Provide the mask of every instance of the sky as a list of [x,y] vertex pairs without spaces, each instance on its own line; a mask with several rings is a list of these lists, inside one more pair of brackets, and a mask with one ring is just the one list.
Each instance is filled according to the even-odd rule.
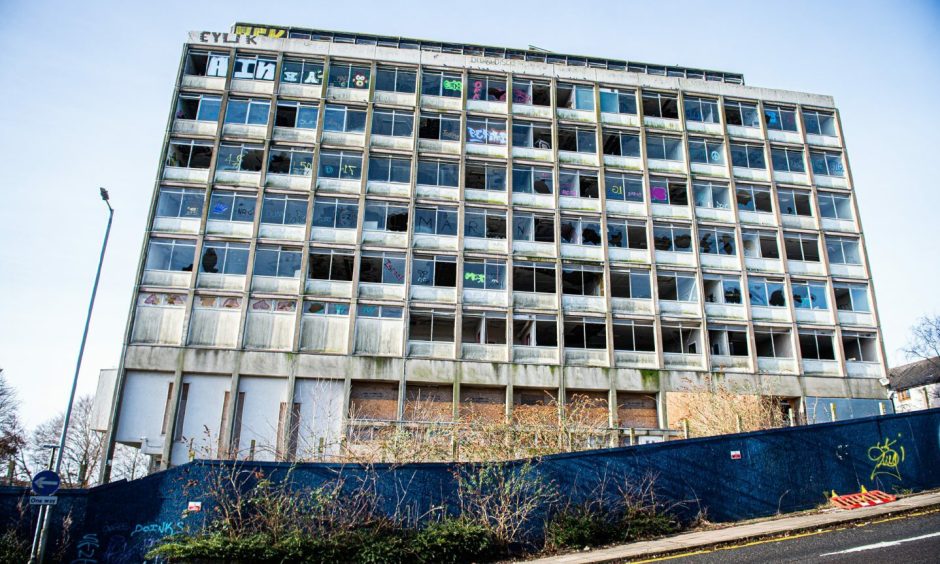
[[940,1],[627,2],[420,2],[360,0],[354,3],[253,1],[67,2],[3,0],[0,7],[0,191],[6,203],[0,206],[0,367],[19,392],[24,422],[30,427],[65,409],[107,215],[97,187],[107,187],[116,212],[79,383],[79,393],[94,393],[99,369],[117,367],[182,45],[190,30],[227,31],[235,20],[523,48],[531,44],[557,52],[740,72],[748,85],[833,95],[841,112],[890,364],[902,364],[910,327],[923,315],[940,313],[940,187],[929,167],[940,154]]

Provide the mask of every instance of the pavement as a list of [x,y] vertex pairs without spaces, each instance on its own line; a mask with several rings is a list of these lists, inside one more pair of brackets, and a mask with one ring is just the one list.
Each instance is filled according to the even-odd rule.
[[[721,528],[691,532],[656,540],[639,542],[595,550],[559,555],[528,562],[560,564],[580,564],[661,559],[677,560],[680,555],[702,554],[718,547],[740,545],[746,541],[754,541],[751,546],[758,545],[757,539],[781,537],[809,536],[821,530],[835,529],[855,522],[878,521],[902,513],[919,513],[932,520],[933,513],[924,510],[940,506],[940,491],[904,497],[886,504],[851,510],[834,509],[788,517],[775,518]],[[897,550],[918,549],[917,544],[932,543],[940,544],[940,535],[921,538],[917,537],[940,531],[940,517],[935,523],[916,520],[904,532],[883,530],[880,537],[886,539],[872,543],[906,541],[899,544],[882,547]],[[775,551],[758,557],[754,561],[764,562],[782,560],[779,556],[788,556]],[[701,561],[719,562],[750,561],[730,559],[727,551],[722,550],[715,559]],[[846,561],[860,561],[853,558],[866,552],[845,553]],[[827,551],[820,552],[814,548],[815,552],[808,560],[819,560]],[[838,557],[840,543],[832,543],[832,557]],[[935,549],[927,553],[935,556],[934,562],[940,561],[940,553]],[[867,544],[867,539],[851,547],[855,548]],[[912,533],[907,540],[901,538],[907,531]],[[851,544],[852,538],[841,539]],[[892,551],[891,560],[898,560]]]

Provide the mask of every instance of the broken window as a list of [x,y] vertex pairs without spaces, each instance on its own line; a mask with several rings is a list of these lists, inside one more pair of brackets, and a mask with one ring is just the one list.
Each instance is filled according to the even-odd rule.
[[748,286],[751,306],[768,307],[787,307],[785,284],[783,280],[748,277]]
[[784,238],[785,248],[788,260],[796,261],[819,262],[820,258],[819,248],[817,236],[812,234],[798,233],[785,233]]
[[365,128],[367,110],[341,105],[329,104],[325,106],[323,127],[324,131],[329,131],[353,133],[363,133]]
[[606,349],[607,345],[606,340],[606,324],[604,318],[574,318],[566,317],[564,323],[564,346],[568,348],[591,349]]
[[200,51],[192,50],[187,53],[183,71],[184,75],[193,76],[223,77],[227,75],[228,70],[229,54],[222,52]]
[[868,287],[864,284],[854,284],[837,282],[833,284],[837,310],[842,311],[849,311],[866,313],[870,312],[870,308],[868,294]]
[[811,134],[836,137],[835,120],[833,113],[815,111],[817,110],[802,109],[803,119],[807,134]]
[[818,192],[818,198],[820,211],[820,215],[825,218],[829,218],[847,220],[852,220],[854,215],[852,209],[851,200],[849,196],[825,192]]
[[145,269],[153,271],[180,271],[191,272],[193,267],[195,252],[195,241],[187,239],[151,238],[148,248]]
[[221,104],[221,97],[217,96],[201,94],[181,93],[178,98],[175,118],[180,119],[200,121],[214,122],[218,120]]
[[557,318],[553,316],[537,315],[513,315],[513,344],[517,346],[552,347],[558,347],[557,332]]
[[686,96],[683,101],[686,121],[709,123],[720,123],[720,119],[718,109],[718,101],[714,99],[694,97],[695,96]]
[[605,174],[605,187],[607,199],[621,201],[643,202],[643,181],[642,177],[625,174],[609,172]]
[[802,149],[771,147],[771,156],[773,167],[775,172],[782,172],[805,173],[805,167]]
[[739,126],[756,128],[760,127],[760,122],[759,115],[756,104],[744,102],[725,100],[724,105],[726,124]]
[[271,194],[269,193],[264,196],[261,220],[261,223],[281,225],[306,225],[307,202],[307,198],[298,196],[290,196],[283,194]]
[[282,64],[281,82],[291,84],[321,85],[323,81],[324,66],[322,62],[309,60],[285,58]]
[[417,166],[417,184],[430,186],[453,187],[457,187],[459,183],[459,163],[455,161],[436,160],[426,159],[419,159]]
[[301,274],[301,249],[277,245],[259,245],[255,252],[253,275],[258,276],[293,278],[299,278]]
[[216,273],[236,275],[245,275],[247,271],[247,266],[250,246],[246,243],[237,243],[217,241],[206,241],[203,246],[200,268],[200,272],[207,273]]
[[812,217],[811,197],[809,193],[803,191],[788,189],[778,189],[778,199],[781,214]]
[[547,243],[554,243],[555,239],[554,230],[554,217],[547,215],[540,215],[522,212],[514,212],[513,217],[513,239],[519,241],[531,241]]
[[562,286],[563,294],[571,295],[590,296],[604,296],[604,270],[602,266],[595,266],[579,264],[562,264]]
[[565,196],[597,199],[599,196],[599,191],[598,178],[596,172],[592,171],[578,170],[568,170],[562,169],[559,174],[559,179],[560,195]]
[[827,255],[830,263],[837,264],[858,265],[862,264],[858,239],[846,238],[840,237],[826,236],[825,242],[827,251]]
[[479,75],[469,75],[469,87],[467,93],[467,100],[496,101],[506,101],[506,77],[502,77]]
[[600,105],[602,113],[624,114],[629,115],[636,115],[637,111],[636,91],[625,89],[600,87]]
[[378,91],[395,92],[409,94],[415,93],[416,89],[416,70],[407,68],[389,67],[379,66],[376,71],[375,90]]
[[614,349],[621,351],[644,352],[655,352],[655,343],[654,328],[651,322],[623,319],[613,319],[612,325],[613,341]]
[[406,232],[408,225],[408,208],[407,204],[403,204],[381,200],[366,200],[365,206],[363,230],[375,231]]
[[829,176],[842,177],[845,175],[841,153],[829,152],[811,151],[810,157],[813,173],[818,175]]
[[210,198],[208,220],[224,221],[253,222],[256,208],[256,194],[251,193],[224,191],[213,191]]
[[644,221],[628,220],[608,217],[607,224],[608,245],[611,247],[621,248],[642,249],[647,249],[646,222]]
[[561,242],[568,244],[597,246],[602,244],[602,233],[599,218],[588,218],[582,217],[562,216],[560,224]]
[[553,194],[553,176],[552,169],[540,167],[513,165],[512,187],[512,191],[520,193]]
[[465,188],[469,189],[499,191],[506,191],[506,168],[505,164],[494,164],[481,162],[467,161],[465,165]]
[[467,143],[494,145],[507,145],[506,119],[475,117],[468,117],[466,122],[467,134]]
[[460,141],[460,116],[456,115],[421,112],[420,116],[419,125],[419,138],[446,141]]
[[741,282],[739,276],[710,274],[705,274],[703,277],[703,292],[705,302],[709,303],[738,305],[742,303],[742,295]]
[[558,126],[558,149],[562,151],[589,153],[597,153],[596,132],[594,129],[564,126]]
[[275,71],[277,63],[277,59],[272,56],[238,53],[235,58],[233,74],[233,79],[243,79],[254,80],[273,81],[275,77]]
[[742,230],[742,242],[745,257],[752,258],[779,259],[780,257],[777,239],[776,232],[766,231],[750,231]]
[[329,85],[332,87],[341,88],[368,89],[371,69],[367,66],[359,66],[348,64],[331,63],[329,71]]
[[512,142],[514,147],[524,147],[550,150],[552,147],[552,132],[550,123],[514,121],[513,126]]
[[437,310],[411,310],[409,314],[409,341],[426,342],[454,342],[455,318],[453,312]]
[[323,227],[341,229],[356,229],[358,222],[358,201],[354,199],[342,199],[322,197],[316,197],[314,204],[313,218],[312,223],[313,227]]
[[363,251],[361,255],[360,264],[359,283],[371,283],[394,284],[399,285],[404,283],[405,269],[405,255],[401,253],[393,253],[373,251]]
[[462,75],[455,73],[450,73],[441,71],[423,70],[421,80],[421,91],[422,95],[453,97],[461,97],[463,92],[462,85]]
[[873,333],[864,333],[842,332],[842,342],[846,362],[878,362],[878,346],[877,335]]
[[473,312],[465,311],[462,317],[462,343],[503,345],[507,344],[507,322],[505,313],[488,311]]
[[534,80],[514,78],[512,85],[513,93],[513,104],[526,105],[547,106],[551,105],[551,92],[550,83]]
[[714,165],[722,165],[725,163],[723,141],[719,140],[705,139],[694,139],[690,138],[688,142],[690,162]]
[[763,145],[740,143],[731,143],[730,146],[732,165],[736,167],[759,169],[766,169],[766,163],[764,157]]
[[312,175],[312,171],[313,155],[312,151],[299,148],[285,147],[270,147],[269,154],[268,174],[283,174],[295,176],[303,176],[308,177]]
[[200,169],[208,169],[212,158],[213,146],[211,142],[203,141],[176,139],[171,140],[167,151],[166,166],[173,167]]
[[556,293],[555,267],[555,263],[544,263],[521,261],[514,261],[513,266],[512,277],[513,291],[517,292],[540,293]]
[[275,119],[275,126],[280,127],[316,130],[318,119],[318,107],[315,105],[292,101],[278,101],[276,108]]
[[400,137],[411,137],[413,133],[414,117],[413,113],[399,110],[379,109],[373,110],[372,135],[380,135]]
[[672,272],[665,271],[657,273],[657,278],[658,296],[660,300],[686,302],[698,302],[698,294],[696,284],[696,278],[694,273],[680,272]]
[[442,206],[419,206],[415,208],[415,233],[438,234],[436,235],[453,236],[457,234],[457,209],[452,207]]
[[403,316],[403,308],[394,306],[382,305],[360,304],[357,309],[357,317],[374,318],[401,319]]
[[744,211],[748,211],[764,213],[772,213],[773,209],[770,191],[769,187],[744,184],[736,184],[735,187],[738,209]]
[[667,323],[662,324],[662,344],[664,353],[695,354],[701,354],[700,331],[698,325]]
[[463,287],[466,288],[492,290],[506,290],[506,264],[504,260],[482,259],[465,259],[463,267],[464,267]]
[[261,99],[245,99],[229,98],[224,123],[229,124],[254,125],[266,125],[268,121],[268,116],[270,109],[270,101]]
[[350,310],[350,305],[347,303],[312,301],[308,300],[304,302],[303,315],[343,316],[341,317],[348,317]]
[[768,105],[764,105],[764,114],[766,126],[769,130],[792,131],[797,131],[796,112],[794,108],[789,108],[780,106]]
[[593,85],[574,84],[566,83],[558,83],[556,90],[557,103],[557,107],[593,111],[594,109],[594,90]]
[[411,179],[411,159],[395,158],[388,156],[374,155],[369,158],[368,180],[370,181],[409,184]]
[[507,235],[507,229],[506,212],[503,210],[499,210],[483,208],[466,208],[465,213],[465,225],[464,233],[465,237],[496,239],[506,239]]
[[683,225],[661,224],[654,223],[653,231],[654,247],[657,251],[667,251],[688,253],[692,253],[692,237],[691,228]]
[[219,146],[219,152],[216,169],[218,171],[249,172],[260,172],[263,162],[264,147],[260,145],[224,143]]
[[205,196],[205,191],[201,189],[192,189],[173,187],[160,187],[156,211],[156,217],[187,218],[201,218]]
[[835,360],[835,353],[833,343],[833,334],[829,331],[807,330],[800,330],[798,334],[801,355],[803,359],[820,360]]
[[412,284],[417,286],[456,287],[456,257],[443,255],[437,256],[427,256],[415,255],[412,260]]
[[321,151],[319,157],[318,176],[326,178],[357,180],[361,179],[362,159],[362,154],[345,151]]
[[683,157],[682,142],[681,138],[652,135],[647,135],[646,140],[647,158],[652,159],[674,161],[683,161]]
[[695,201],[695,205],[702,208],[723,209],[730,209],[730,200],[728,185],[711,182],[705,182],[697,181],[693,183],[693,189]]
[[645,117],[654,117],[672,119],[678,119],[678,102],[677,95],[672,93],[664,93],[645,91],[642,94],[643,112]]
[[728,229],[713,227],[699,226],[698,232],[699,240],[699,252],[707,254],[730,255],[737,255],[735,232],[733,229]]
[[800,309],[812,309],[823,310],[828,309],[827,301],[827,284],[823,281],[811,281],[791,280],[791,286],[794,307]]
[[685,181],[680,181],[661,178],[650,178],[650,195],[651,203],[658,204],[679,205],[686,206],[689,204],[687,187]]
[[792,342],[789,328],[765,327],[755,327],[755,340],[757,356],[763,358],[793,358],[793,351]]
[[638,299],[651,299],[651,294],[650,271],[646,270],[626,269],[620,269],[611,267],[610,271],[611,281],[611,297],[615,298]]
[[352,251],[316,248],[311,248],[309,254],[308,276],[312,279],[338,281],[352,281],[355,256]]
[[708,336],[712,355],[720,356],[732,356],[745,357],[749,356],[748,334],[746,327],[733,326],[709,325],[708,330]]
[[640,139],[639,134],[623,131],[605,129],[603,132],[603,151],[605,155],[610,155],[639,158],[641,156],[640,147]]

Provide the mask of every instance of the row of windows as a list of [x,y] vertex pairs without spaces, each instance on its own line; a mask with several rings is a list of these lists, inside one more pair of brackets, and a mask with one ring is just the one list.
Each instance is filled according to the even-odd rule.
[[[236,275],[247,275],[250,246],[244,243],[206,240],[198,267],[200,273]],[[159,238],[150,240],[145,269],[152,271],[191,271],[194,267],[195,241]],[[275,245],[259,245],[255,251],[253,276],[301,278],[302,249]],[[401,252],[362,251],[360,260],[359,283],[404,284],[407,258]],[[452,255],[429,255],[415,254],[412,259],[411,284],[421,286],[456,287],[458,275],[457,257]],[[315,280],[352,281],[355,262],[354,251],[312,248],[309,252],[308,277]],[[556,294],[556,264],[548,262],[514,261],[511,271],[513,291]],[[604,268],[599,265],[561,263],[562,293],[567,295],[604,296]],[[463,287],[491,290],[506,290],[508,272],[505,260],[466,258],[463,263]],[[694,272],[658,271],[655,277],[660,301],[699,302],[698,277]],[[651,299],[650,271],[646,270],[610,268],[612,298]],[[705,274],[702,278],[702,294],[707,303],[742,304],[741,278],[736,275]],[[748,292],[751,306],[786,307],[788,303],[786,284],[782,279],[747,276]],[[827,282],[792,280],[790,293],[794,307],[800,309],[828,310]],[[870,313],[867,285],[836,282],[833,286],[838,310]]]

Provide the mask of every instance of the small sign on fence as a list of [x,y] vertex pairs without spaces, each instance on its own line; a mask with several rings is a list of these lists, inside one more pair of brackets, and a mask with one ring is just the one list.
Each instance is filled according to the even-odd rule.
[[742,459],[742,455],[740,450],[734,450],[730,451],[730,458],[733,460],[740,460]]

